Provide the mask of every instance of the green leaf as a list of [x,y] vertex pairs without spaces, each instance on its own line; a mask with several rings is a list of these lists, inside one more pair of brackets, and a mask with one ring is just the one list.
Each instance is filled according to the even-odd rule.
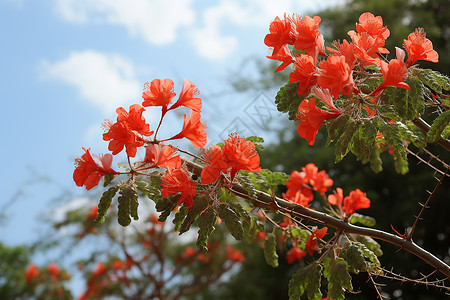
[[100,199],[98,206],[97,219],[96,217],[95,222],[103,223],[105,219],[104,217],[106,214],[111,204],[113,198],[119,189],[119,186],[113,186],[103,193]]
[[349,144],[353,136],[359,125],[359,123],[354,121],[355,120],[350,120],[350,122],[347,126],[342,134],[336,143],[335,148],[335,161],[336,163],[342,160],[348,152],[349,150]]
[[160,178],[158,177],[153,176],[152,179],[152,184],[150,184],[144,181],[140,180],[136,180],[134,184],[138,191],[142,193],[148,197],[148,198],[156,203],[161,199],[159,184]]
[[277,94],[275,98],[275,103],[277,106],[278,111],[284,112],[289,114],[289,120],[296,120],[296,115],[298,111],[298,108],[303,98],[297,94],[297,90],[299,86],[299,81],[294,83],[288,83],[282,87],[280,89]]
[[189,230],[192,223],[195,221],[196,217],[208,207],[208,196],[198,196],[200,197],[195,197],[193,204],[193,205],[189,211],[187,211],[187,214],[179,229],[179,233],[180,235],[185,232]]
[[221,203],[218,208],[218,212],[219,216],[224,222],[228,230],[233,237],[237,240],[242,240],[244,236],[244,232],[243,228],[242,223],[238,214],[227,203]]
[[203,253],[205,253],[208,251],[207,244],[208,237],[211,235],[215,228],[214,227],[215,224],[217,219],[217,215],[215,209],[211,206],[207,209],[199,216],[198,223],[197,223],[199,227],[198,236],[196,243],[196,244]]
[[439,115],[433,122],[431,125],[429,130],[427,134],[427,141],[432,143],[437,141],[440,137],[445,128],[449,125],[450,121],[450,110],[447,110]]
[[255,148],[257,151],[261,151],[264,150],[264,146],[260,144],[264,143],[264,139],[262,137],[254,136],[250,136],[245,138],[246,141],[250,141],[254,143],[255,147]]
[[130,214],[133,218],[138,219],[137,210],[137,206],[135,202],[137,202],[137,193],[135,189],[131,185],[127,185],[122,187],[120,191],[120,195],[118,198],[118,223],[122,226],[127,227],[131,222]]
[[[187,207],[185,206],[181,206],[177,212],[175,214],[173,221],[172,221],[175,226],[174,227],[174,231],[180,231],[183,221],[188,213]],[[181,233],[182,232],[178,233],[181,234]]]
[[266,237],[264,244],[264,256],[267,263],[269,265],[275,268],[279,266],[278,259],[278,255],[276,251],[276,238],[274,234],[268,234]]
[[177,205],[178,198],[180,197],[180,193],[178,193],[174,195],[169,197],[161,197],[156,203],[155,207],[157,211],[158,212],[162,212],[159,217],[157,221],[164,222]]
[[347,262],[349,271],[354,273],[357,274],[361,271],[361,272],[365,272],[367,269],[367,267],[365,259],[364,254],[359,247],[358,247],[353,244],[349,244],[351,245],[346,246],[339,256],[345,260]]
[[371,250],[364,244],[359,242],[353,242],[352,244],[360,250],[366,258],[367,258],[373,263],[378,266],[382,266],[381,265],[376,254]]
[[342,114],[336,118],[332,119],[330,120],[332,121],[327,122],[327,128],[328,132],[327,145],[328,145],[338,137],[342,135],[343,132],[346,127],[346,125],[350,118],[348,114]]
[[323,261],[324,265],[324,276],[328,281],[328,298],[331,300],[341,300],[345,299],[345,291],[353,291],[353,289],[351,281],[351,277],[348,271],[348,265],[346,261],[341,258],[337,258],[335,261],[329,258],[325,258]]
[[358,223],[362,224],[366,226],[372,227],[376,225],[376,220],[372,217],[366,216],[356,213],[354,213],[349,220],[349,223],[353,224]]
[[370,154],[376,141],[376,137],[378,130],[375,125],[375,120],[364,120],[363,122],[355,132],[352,138],[351,145],[351,150],[363,164],[369,162],[370,158]]
[[441,134],[444,139],[446,139],[450,138],[450,125],[447,125],[443,131],[442,134]]
[[400,133],[401,137],[412,142],[415,147],[419,148],[425,148],[427,144],[426,139],[426,134],[410,121],[408,121],[404,126],[403,123],[400,127]]
[[380,114],[384,117],[397,121],[399,121],[402,119],[398,115],[394,109],[391,105],[379,105],[377,109]]
[[107,187],[109,185],[114,178],[114,175],[110,172],[109,172],[105,175],[104,180],[104,185],[102,186]]
[[382,165],[382,161],[380,157],[380,150],[377,145],[378,144],[374,144],[373,147],[372,151],[371,151],[369,160],[371,169],[374,173],[378,173],[382,171],[383,169]]
[[289,282],[289,300],[299,300],[306,290],[309,300],[317,300],[321,298],[322,294],[320,290],[321,281],[322,269],[321,265],[315,262],[303,268],[298,269]]
[[[382,256],[383,254],[383,252],[380,245],[377,241],[370,237],[366,236],[361,236],[361,242],[371,251],[377,256]],[[370,257],[366,256],[367,257],[370,259]],[[371,261],[373,261],[372,259]]]
[[408,171],[408,163],[406,149],[403,142],[403,139],[400,134],[400,123],[384,123],[380,128],[381,133],[383,134],[387,142],[394,147],[394,155],[396,171],[401,174],[406,174]]
[[442,90],[450,90],[450,79],[449,77],[438,72],[430,69],[423,69],[418,74],[421,81],[433,90],[437,92],[438,93],[442,93]]

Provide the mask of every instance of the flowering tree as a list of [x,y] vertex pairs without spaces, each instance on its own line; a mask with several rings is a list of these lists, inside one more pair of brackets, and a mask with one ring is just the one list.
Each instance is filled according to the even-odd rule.
[[[320,299],[325,293],[329,299],[343,299],[346,292],[353,291],[350,273],[367,272],[374,283],[374,276],[385,276],[449,290],[444,284],[450,274],[450,266],[413,242],[412,238],[421,213],[409,232],[393,234],[372,228],[374,219],[359,214],[359,210],[370,207],[371,202],[360,188],[344,193],[344,188],[336,187],[327,173],[311,163],[290,174],[261,169],[259,154],[263,140],[257,137],[243,138],[232,132],[223,143],[206,148],[207,140],[204,124],[200,121],[202,104],[198,91],[192,82],[185,80],[177,99],[171,79],[156,79],[145,84],[142,104],[132,104],[129,109],[117,108],[117,121],[105,121],[103,138],[112,154],[94,155],[85,147],[83,155],[77,159],[73,177],[76,184],[91,189],[104,177],[104,187],[109,187],[100,198],[96,221],[103,222],[114,197],[118,194],[117,216],[119,225],[126,226],[138,218],[139,192],[154,201],[159,215],[158,222],[163,222],[172,214],[175,230],[181,234],[190,230],[193,225],[198,227],[197,248],[205,254],[214,249],[207,241],[221,220],[234,239],[252,242],[263,236],[265,257],[268,264],[274,267],[278,265],[277,243],[289,246],[287,261],[293,263],[308,255],[314,258],[313,262],[297,270],[289,284],[289,299],[298,299],[305,293],[309,299]],[[280,89],[275,100],[279,110],[287,113],[291,120],[299,121],[298,134],[312,146],[321,125],[327,124],[328,144],[335,143],[335,161],[339,163],[350,151],[364,164],[369,163],[374,173],[382,170],[381,152],[388,151],[392,154],[397,172],[405,175],[409,169],[407,155],[411,146],[422,149],[429,143],[436,143],[450,151],[449,100],[445,92],[450,90],[450,78],[435,71],[419,68],[416,64],[420,59],[438,63],[438,55],[422,29],[418,28],[404,40],[403,49],[396,48],[396,57],[388,60],[389,50],[383,47],[390,33],[380,17],[367,12],[361,15],[355,29],[348,32],[351,41],[334,42],[331,47],[325,47],[323,35],[319,32],[320,17],[292,15],[274,18],[264,42],[272,51],[268,58],[282,62],[275,73],[293,66],[288,83]],[[430,281],[429,275],[412,279],[401,277],[384,269],[378,260],[381,250],[376,240],[385,241],[413,254],[433,267],[441,276]],[[185,114],[182,130],[172,137],[159,138],[158,134],[167,113],[180,107],[190,108],[190,115]],[[161,110],[161,118],[153,132],[143,116],[144,110],[152,108]],[[186,138],[200,153],[192,153],[171,145],[171,141]],[[126,152],[127,165],[118,170],[112,168],[113,156]],[[436,188],[448,177],[447,170],[436,170],[443,175]],[[433,117],[429,125],[421,116],[431,113]],[[286,185],[286,193],[279,193],[279,185]],[[327,281],[326,288],[321,287],[323,278]],[[138,149],[146,152],[139,158]],[[442,162],[443,167],[448,169],[448,164]]]

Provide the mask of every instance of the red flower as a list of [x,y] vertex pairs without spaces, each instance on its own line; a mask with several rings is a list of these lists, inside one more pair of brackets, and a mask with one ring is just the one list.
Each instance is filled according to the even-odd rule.
[[417,60],[424,60],[436,63],[438,62],[438,54],[433,48],[432,42],[426,38],[426,34],[423,28],[417,28],[414,32],[408,35],[408,39],[404,41],[404,48],[408,54],[407,67],[409,67]]
[[49,264],[47,268],[49,273],[54,281],[58,278],[60,274],[60,270],[58,266],[58,265],[52,263],[50,264]]
[[333,180],[329,178],[329,176],[325,173],[327,172],[323,170],[319,172],[316,175],[310,182],[314,189],[315,190],[320,193],[324,193],[327,191],[327,187],[329,187],[333,185]]
[[318,167],[314,165],[316,164],[310,163],[309,163],[304,167],[302,167],[302,173],[300,173],[303,178],[303,182],[306,183],[307,183],[315,178],[318,172]]
[[317,81],[317,85],[325,89],[329,89],[331,94],[336,100],[342,91],[346,95],[352,92],[353,88],[353,82],[352,71],[350,67],[346,62],[346,58],[341,55],[333,54],[328,57],[328,59],[320,62]]
[[103,139],[110,142],[107,148],[115,155],[122,151],[125,146],[126,148],[127,156],[133,157],[136,155],[137,147],[144,146],[144,141],[138,134],[145,136],[150,136],[154,132],[149,130],[149,125],[145,123],[145,120],[142,114],[145,109],[138,104],[130,105],[129,112],[128,112],[120,106],[116,111],[118,114],[117,122],[112,125],[110,121],[104,122],[104,127],[109,130],[103,134]]
[[317,246],[317,239],[321,239],[326,235],[327,231],[327,227],[323,227],[322,229],[318,229],[313,232],[308,239],[305,247],[309,255],[312,256],[314,251],[318,249]]
[[147,164],[148,163],[153,164],[154,167],[160,167],[168,169],[179,168],[181,167],[181,159],[179,155],[176,155],[177,151],[176,149],[169,145],[155,144],[149,144],[146,148],[146,154],[144,159],[143,164]]
[[96,269],[93,271],[92,276],[95,277],[99,277],[107,273],[108,270],[106,268],[103,263],[99,262],[97,265]]
[[34,280],[38,278],[40,273],[38,268],[34,264],[30,264],[26,270],[25,273],[25,279],[28,284],[32,282]]
[[349,216],[359,209],[369,208],[370,206],[370,201],[362,191],[358,189],[355,190],[351,192],[350,192],[349,196],[345,197],[343,202],[344,208],[344,210],[347,216]]
[[270,25],[269,29],[270,33],[265,36],[264,43],[269,47],[274,47],[273,54],[277,54],[281,48],[283,48],[287,44],[292,44],[293,42],[291,36],[292,24],[290,19],[286,17],[285,13],[283,21],[277,16],[273,22]]
[[96,206],[92,207],[89,211],[88,216],[87,214],[87,218],[91,220],[95,220],[97,218],[98,210],[98,206]]
[[182,131],[176,135],[171,138],[167,139],[168,140],[186,138],[192,143],[194,147],[198,148],[202,148],[206,145],[207,141],[207,137],[205,129],[205,125],[200,121],[201,114],[195,111],[191,111],[190,116],[184,114],[184,121]]
[[289,65],[294,62],[294,59],[287,45],[283,46],[278,52],[273,52],[271,56],[266,56],[267,58],[280,61],[283,63],[275,69],[274,73],[283,70]]
[[234,249],[230,246],[227,246],[226,249],[226,257],[231,260],[235,262],[243,262],[245,261],[245,257],[244,256],[240,250]]
[[185,257],[191,257],[195,256],[197,252],[191,247],[187,247],[183,253],[182,256]]
[[349,66],[352,70],[355,64],[355,61],[354,44],[350,43],[346,40],[344,40],[340,45],[337,41],[332,44],[336,49],[331,48],[327,47],[328,48],[326,49],[335,54],[337,54],[345,57],[345,61]]
[[173,104],[170,108],[170,110],[174,109],[180,106],[184,106],[193,110],[199,113],[201,112],[202,102],[200,98],[196,97],[195,96],[199,94],[199,92],[195,85],[189,80],[185,78],[179,98],[176,103]]
[[203,161],[207,164],[202,171],[201,176],[201,180],[202,184],[209,184],[217,181],[222,174],[228,176],[231,183],[238,170],[245,170],[255,172],[259,172],[261,169],[259,156],[255,149],[255,145],[251,141],[247,141],[243,138],[241,138],[235,133],[231,133],[226,141],[223,149],[216,145],[212,145],[207,151],[203,151]]
[[367,12],[362,14],[359,18],[359,23],[356,24],[356,28],[359,33],[367,32],[371,36],[378,38],[384,41],[390,36],[390,32],[387,27],[383,27],[383,21],[381,16],[375,17],[371,12]]
[[316,107],[315,102],[315,98],[303,100],[299,106],[299,110],[297,114],[297,120],[301,120],[298,126],[298,131],[299,135],[307,140],[309,145],[314,145],[315,137],[318,132],[320,127],[325,120],[337,117],[343,113],[335,110],[323,110]]
[[305,182],[305,174],[294,170],[291,174],[290,178],[286,184],[287,192],[283,194],[283,198],[288,201],[301,205],[305,207],[309,207],[309,203],[313,200],[314,196],[312,192],[308,186],[306,186],[307,180]]
[[403,81],[407,78],[407,70],[406,66],[404,62],[398,59],[391,59],[388,65],[385,61],[381,61],[381,68],[383,76],[383,81],[370,95],[377,95],[387,87],[392,86],[410,90],[410,88],[408,84]]
[[90,148],[87,149],[83,147],[84,152],[86,153],[81,156],[81,158],[75,158],[75,164],[76,168],[73,174],[73,178],[77,186],[86,186],[86,189],[89,190],[98,184],[101,178],[110,172],[113,174],[120,174],[111,168],[112,159],[112,155],[108,154],[97,156],[98,155],[91,156],[90,152]]
[[144,91],[142,97],[145,101],[141,104],[146,107],[149,106],[162,106],[164,111],[167,107],[171,102],[173,97],[175,97],[176,93],[174,93],[174,82],[170,79],[165,79],[163,80],[159,79],[155,79],[150,83],[146,82],[144,86]]
[[303,257],[307,256],[306,255],[306,252],[303,250],[295,246],[294,245],[286,254],[286,259],[288,264],[292,264],[297,261],[302,261]]
[[343,198],[344,200],[343,194],[343,190],[340,188],[336,188],[336,190],[333,195],[328,195],[328,202],[333,205],[336,205],[341,212],[343,209],[342,204],[343,206]]
[[317,70],[314,58],[311,56],[302,54],[302,55],[296,57],[294,64],[294,72],[290,73],[289,78],[290,83],[299,81],[299,87],[296,93],[300,95],[307,91],[309,92],[310,88],[316,84],[317,76],[316,77]]
[[161,179],[162,181],[161,196],[166,197],[172,196],[177,193],[181,193],[177,203],[180,204],[185,203],[188,210],[192,207],[193,203],[193,198],[197,193],[195,184],[187,173],[183,168],[178,169],[173,169],[168,171]]
[[300,50],[305,50],[305,54],[312,56],[315,60],[319,54],[323,54],[325,52],[323,35],[319,31],[318,29],[321,18],[317,16],[312,17],[306,16],[302,18],[298,16],[293,16],[293,23],[295,24],[294,39],[294,45],[295,49]]

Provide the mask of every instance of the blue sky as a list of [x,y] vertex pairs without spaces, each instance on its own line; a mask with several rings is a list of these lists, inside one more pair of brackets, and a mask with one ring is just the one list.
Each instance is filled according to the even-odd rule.
[[[183,80],[188,77],[198,88],[203,102],[202,118],[208,123],[208,137],[212,142],[232,121],[247,122],[241,112],[243,107],[251,108],[251,102],[268,96],[255,91],[241,96],[233,92],[227,79],[231,72],[238,70],[245,60],[251,57],[263,58],[269,52],[263,41],[271,20],[285,12],[303,15],[310,11],[343,1],[335,0],[322,1],[264,0],[237,1],[175,0],[44,0],[40,1],[22,0],[0,0],[0,93],[3,114],[0,120],[1,158],[0,237],[9,244],[25,243],[35,238],[42,225],[35,220],[50,213],[51,209],[83,194],[83,189],[76,187],[72,179],[73,159],[83,153],[81,147],[91,147],[93,153],[107,153],[107,143],[101,140],[101,124],[104,119],[115,119],[115,109],[120,106],[128,107],[131,103],[142,103],[141,95],[144,83],[157,78],[172,78],[175,83],[175,91],[179,93]],[[180,115],[173,115],[166,123],[166,134],[177,134],[183,121]],[[151,110],[145,115],[152,129],[158,120],[158,112]],[[258,134],[265,138],[265,130],[258,130]]]

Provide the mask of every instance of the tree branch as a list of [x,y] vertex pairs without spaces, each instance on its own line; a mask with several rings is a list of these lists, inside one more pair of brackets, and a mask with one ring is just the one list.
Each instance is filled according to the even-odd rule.
[[[430,125],[429,125],[421,118],[417,118],[411,121],[421,130],[427,134],[430,128]],[[446,139],[441,138],[443,137],[439,137],[438,136],[437,143],[443,147],[448,151],[450,151],[450,140]]]
[[[269,208],[275,211],[282,211],[296,217],[336,228],[344,233],[355,234],[372,237],[372,238],[384,241],[397,246],[413,254],[435,268],[448,277],[450,277],[450,266],[432,254],[411,241],[406,240],[398,236],[376,229],[356,226],[322,212],[307,208],[302,206],[270,195],[264,192],[258,191],[253,197],[249,195],[247,190],[240,185],[236,184],[229,188],[231,192],[238,196],[248,200],[256,206],[263,208]],[[185,160],[187,167],[199,176],[203,167],[191,161]]]

